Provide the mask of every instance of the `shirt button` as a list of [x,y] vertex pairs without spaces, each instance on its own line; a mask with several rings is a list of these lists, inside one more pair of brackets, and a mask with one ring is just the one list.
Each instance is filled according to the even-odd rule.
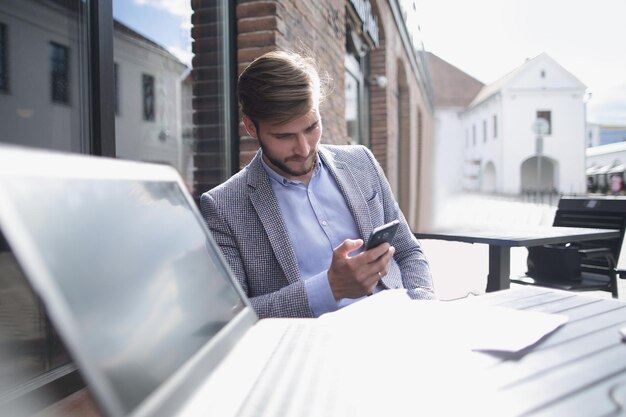
[[324,220],[321,222],[323,226],[326,226],[327,225],[327,221]]

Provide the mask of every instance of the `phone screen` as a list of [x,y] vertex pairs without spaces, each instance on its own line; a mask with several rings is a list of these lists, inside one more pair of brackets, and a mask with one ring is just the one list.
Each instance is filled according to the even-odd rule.
[[366,250],[373,248],[384,242],[388,242],[391,243],[396,233],[399,223],[398,219],[393,221],[374,229],[367,244]]

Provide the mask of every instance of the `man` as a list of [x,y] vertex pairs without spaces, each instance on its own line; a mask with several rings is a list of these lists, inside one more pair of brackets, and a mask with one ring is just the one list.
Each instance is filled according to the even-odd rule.
[[[210,230],[259,317],[316,317],[386,288],[406,288],[410,297],[418,299],[433,299],[434,295],[428,264],[396,203],[384,174],[369,150],[361,146],[320,145],[323,125],[318,106],[323,98],[320,78],[311,60],[296,54],[277,51],[260,56],[244,70],[238,79],[238,97],[243,115],[243,123],[248,133],[259,142],[261,148],[249,165],[226,182],[201,196],[201,209]],[[374,228],[397,218],[401,222],[392,245],[385,243],[364,252],[364,243]]]

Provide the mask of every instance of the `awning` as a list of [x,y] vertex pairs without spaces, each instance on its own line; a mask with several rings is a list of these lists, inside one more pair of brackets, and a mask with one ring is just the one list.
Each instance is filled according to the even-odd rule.
[[602,166],[592,166],[587,168],[586,171],[586,175],[592,175],[605,174],[609,172],[613,167],[613,165],[606,165]]
[[623,173],[625,170],[626,172],[626,165],[624,164],[619,164],[614,166],[607,171],[608,174],[621,173]]
[[590,176],[591,175],[595,175],[599,167],[593,166],[586,168],[586,175]]
[[606,165],[597,168],[595,173],[593,174],[606,174],[612,167],[612,165]]

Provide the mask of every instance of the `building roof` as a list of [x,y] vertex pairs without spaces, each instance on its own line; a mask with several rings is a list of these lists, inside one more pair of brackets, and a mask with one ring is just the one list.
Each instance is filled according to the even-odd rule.
[[446,107],[450,106],[467,107],[478,93],[485,85],[476,79],[430,52],[427,52],[427,60],[434,93],[434,103],[436,107]]
[[150,45],[160,51],[164,55],[170,59],[186,67],[186,65],[182,62],[174,55],[164,47],[156,42],[150,39],[131,28],[119,21],[114,19],[113,23],[113,27],[115,31],[119,33],[124,34],[141,42]]
[[563,71],[571,76],[575,83],[580,84],[580,86],[585,87],[584,84],[550,57],[549,55],[544,52],[531,59],[529,58],[521,65],[494,82],[484,87],[473,100],[468,107],[472,107],[480,103],[502,90],[507,84],[533,64],[541,60],[551,62]]
[[618,143],[613,143],[602,145],[586,148],[586,157],[602,155],[626,151],[626,142],[616,142]]

